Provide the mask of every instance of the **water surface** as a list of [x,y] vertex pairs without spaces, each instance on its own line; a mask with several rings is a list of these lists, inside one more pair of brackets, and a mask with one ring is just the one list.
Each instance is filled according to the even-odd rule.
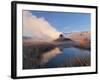
[[24,48],[23,52],[24,50],[23,55],[24,53],[23,58],[23,69],[33,69],[46,68],[50,68],[65,67],[77,67],[86,66],[90,66],[90,50],[83,49],[72,47],[66,47],[62,45],[57,47],[58,46],[50,46],[47,45],[43,46],[35,46],[37,47],[29,46],[26,47],[24,46],[23,50]]

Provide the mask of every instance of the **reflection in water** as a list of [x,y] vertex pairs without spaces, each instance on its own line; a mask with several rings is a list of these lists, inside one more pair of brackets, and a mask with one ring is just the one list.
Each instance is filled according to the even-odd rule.
[[90,51],[88,50],[81,49],[73,47],[66,48],[62,46],[63,47],[59,46],[61,47],[47,47],[47,46],[45,47],[41,46],[43,47],[39,47],[35,46],[37,47],[29,46],[24,46],[23,51],[24,51],[23,54],[24,52],[23,59],[23,69],[29,69],[44,68],[50,68],[65,67],[70,67],[85,66],[90,66]]
[[46,65],[48,65],[49,68],[52,68],[52,66],[55,67],[69,67],[82,66],[89,66],[90,64],[90,51],[78,49],[79,48],[75,48],[71,47],[73,48],[64,48],[62,52],[62,54],[59,54],[55,57],[50,60]]
[[51,50],[52,51],[47,52],[42,55],[41,64],[42,65],[48,63],[46,62],[50,62],[48,61],[51,60],[54,56],[55,58],[57,54],[58,55],[62,53],[59,48],[55,48]]

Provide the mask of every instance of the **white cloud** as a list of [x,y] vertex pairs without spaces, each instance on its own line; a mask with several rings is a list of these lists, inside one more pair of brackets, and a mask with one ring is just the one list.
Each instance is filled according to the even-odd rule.
[[42,17],[38,17],[34,15],[32,15],[32,13],[28,11],[23,11],[23,35],[26,36],[30,36],[34,38],[32,39],[38,39],[49,40],[53,40],[59,37],[60,32],[59,32],[52,26],[50,24],[46,19]]

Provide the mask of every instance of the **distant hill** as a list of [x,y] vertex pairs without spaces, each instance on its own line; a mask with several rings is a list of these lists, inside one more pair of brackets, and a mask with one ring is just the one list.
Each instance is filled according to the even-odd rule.
[[84,31],[86,32],[74,32],[67,35],[66,37],[80,44],[80,47],[85,47],[89,49],[90,49],[91,43],[91,33],[88,31]]
[[31,37],[23,36],[23,39],[33,39]]
[[67,38],[62,38],[64,39],[59,38],[53,41],[73,41],[71,39]]
[[60,34],[63,36],[59,36],[59,38],[54,41],[58,42],[69,41],[73,41],[78,44],[80,44],[75,47],[78,47],[83,48],[83,47],[87,49],[90,49],[91,43],[91,35],[89,31],[85,31],[83,32],[76,32],[68,33]]

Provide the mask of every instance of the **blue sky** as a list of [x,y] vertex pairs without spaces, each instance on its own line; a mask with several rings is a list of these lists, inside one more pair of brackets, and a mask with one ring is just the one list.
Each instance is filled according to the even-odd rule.
[[90,23],[90,19],[91,21],[90,17],[91,17],[89,13],[78,13],[64,12],[51,12],[47,11],[49,12],[45,11],[31,11],[32,15],[34,15],[38,17],[44,17],[51,25],[55,27],[58,31],[66,33],[73,32],[88,31],[90,31],[90,25],[91,27]]

